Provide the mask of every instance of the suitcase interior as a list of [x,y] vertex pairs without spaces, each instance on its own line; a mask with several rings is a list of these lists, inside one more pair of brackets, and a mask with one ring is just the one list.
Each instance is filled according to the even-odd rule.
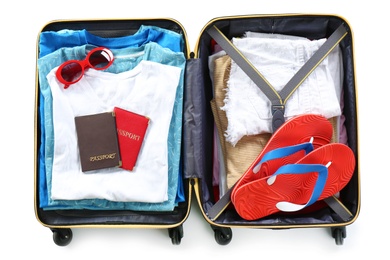
[[[349,147],[353,150],[357,162],[359,158],[358,151],[358,141],[356,91],[354,69],[352,33],[346,21],[338,16],[328,15],[272,15],[268,16],[223,17],[212,20],[205,27],[199,39],[196,51],[197,58],[187,63],[189,68],[192,62],[197,72],[191,72],[189,77],[199,77],[188,81],[192,82],[192,93],[200,95],[193,107],[201,107],[198,112],[197,124],[202,129],[194,134],[192,146],[195,152],[193,164],[195,168],[193,175],[199,179],[194,191],[198,192],[197,198],[204,216],[211,226],[221,233],[227,232],[224,227],[280,228],[334,226],[340,225],[344,226],[352,223],[357,216],[360,208],[359,181],[359,166],[356,162],[355,172],[350,182],[340,193],[340,199],[352,215],[351,220],[341,221],[337,214],[328,207],[323,208],[314,212],[304,214],[297,213],[292,215],[278,214],[252,221],[241,219],[232,207],[227,207],[217,219],[213,220],[208,217],[207,213],[216,201],[212,187],[213,147],[213,117],[210,104],[213,94],[211,81],[209,75],[207,59],[211,53],[211,37],[205,30],[210,26],[214,25],[222,31],[228,39],[241,36],[247,31],[270,33],[276,33],[306,37],[313,39],[328,37],[340,24],[345,23],[349,34],[341,41],[340,45],[342,52],[344,71],[344,80],[343,84],[345,107],[343,112],[346,118],[346,125]],[[222,239],[220,243],[228,243]],[[203,76],[200,81],[199,75]]]
[[[39,105],[41,101],[39,97],[39,83],[37,79],[36,94],[35,142],[35,205],[36,217],[41,224],[50,228],[54,233],[54,239],[57,244],[65,245],[63,244],[70,242],[68,237],[71,227],[106,226],[140,227],[159,228],[168,228],[173,243],[179,243],[182,236],[182,224],[188,216],[190,208],[191,190],[188,180],[183,180],[184,187],[185,201],[180,203],[173,211],[149,211],[113,210],[44,210],[39,207],[39,159],[39,146],[41,139]],[[64,29],[80,30],[85,29],[95,35],[103,37],[119,37],[133,34],[138,30],[141,25],[147,25],[156,26],[174,31],[181,34],[185,34],[184,30],[178,22],[168,19],[154,19],[141,20],[99,20],[77,21],[54,21],[43,27],[42,31],[58,31]],[[187,41],[185,44],[185,55],[187,58],[188,52]],[[59,232],[61,238],[68,241],[59,241],[56,237]],[[183,37],[185,41],[187,37]]]

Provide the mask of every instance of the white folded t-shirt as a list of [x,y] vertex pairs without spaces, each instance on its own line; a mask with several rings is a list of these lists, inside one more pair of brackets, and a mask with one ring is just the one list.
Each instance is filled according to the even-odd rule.
[[[112,201],[135,202],[162,202],[168,199],[167,195],[168,185],[168,165],[167,140],[174,102],[181,71],[180,68],[149,61],[141,61],[134,69],[117,74],[89,69],[80,81],[64,89],[62,84],[57,81],[55,74],[56,68],[49,73],[47,78],[51,88],[53,99],[54,151],[51,194],[53,200],[74,200],[98,198]],[[81,171],[74,118],[78,116],[112,111],[115,106],[149,117],[150,123],[137,162],[137,167],[132,171],[128,171],[121,168],[109,168],[86,173]]]
[[[302,37],[265,34],[247,33],[245,38],[232,38],[233,43],[256,68],[273,87],[277,92],[281,91],[286,84],[323,44],[327,39],[311,40]],[[267,133],[272,133],[271,120],[272,122],[271,103],[267,97],[260,89],[244,72],[236,63],[232,60],[231,71],[223,107],[228,120],[228,126],[225,134],[226,140],[234,146],[243,136]],[[339,48],[337,46],[319,65],[296,90],[287,101],[285,108],[285,120],[297,115],[307,113],[320,114],[328,118],[341,115],[340,101],[342,66]]]

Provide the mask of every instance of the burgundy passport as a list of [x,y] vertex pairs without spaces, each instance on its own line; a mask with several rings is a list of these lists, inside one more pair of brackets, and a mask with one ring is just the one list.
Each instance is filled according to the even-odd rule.
[[119,147],[122,163],[122,168],[128,170],[132,171],[136,164],[149,123],[150,119],[147,117],[115,106],[114,110],[116,122],[117,131]]
[[121,161],[116,128],[115,115],[111,112],[100,113],[75,117],[75,123],[77,135],[80,158],[81,166],[83,172],[100,169],[121,166]]

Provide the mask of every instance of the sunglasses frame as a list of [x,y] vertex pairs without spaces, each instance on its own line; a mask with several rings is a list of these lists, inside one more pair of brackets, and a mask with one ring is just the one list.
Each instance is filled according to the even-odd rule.
[[[84,74],[86,69],[93,68],[96,70],[103,70],[107,68],[112,64],[114,60],[114,56],[111,50],[107,48],[103,47],[96,47],[89,52],[84,60],[69,60],[61,64],[58,68],[56,72],[56,76],[59,81],[63,84],[64,84],[64,89],[66,89],[71,85],[76,83],[82,78]],[[61,73],[64,68],[65,67],[72,63],[76,63],[80,65],[81,69],[81,73],[79,77],[75,80],[71,82],[68,81],[63,78],[62,73]],[[100,51],[107,53],[110,59],[108,60],[108,64],[102,67],[97,67],[93,65],[90,63],[90,59],[92,55]]]

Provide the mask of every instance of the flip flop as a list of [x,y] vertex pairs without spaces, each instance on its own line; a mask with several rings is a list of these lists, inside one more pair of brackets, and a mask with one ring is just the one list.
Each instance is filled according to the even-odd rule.
[[243,219],[250,220],[254,220],[279,212],[295,212],[313,204],[314,202],[322,200],[336,194],[344,188],[350,180],[354,171],[356,161],[352,150],[346,145],[339,143],[330,143],[322,146],[314,150],[295,163],[282,166],[274,173],[267,177],[265,177],[241,186],[236,191],[234,197],[234,206],[237,212]]
[[308,142],[312,139],[313,148],[315,149],[329,143],[332,137],[333,130],[332,125],[326,118],[320,115],[312,114],[304,114],[292,118],[287,121],[275,131],[262,151],[242,176],[236,183],[232,189],[231,196],[231,200],[234,204],[234,194],[239,187],[255,180],[265,177],[264,170],[260,170],[260,166],[269,170],[267,172],[271,174],[285,164],[294,163],[303,157],[305,154],[303,150],[282,158],[276,158],[265,163],[259,164],[263,158],[265,154],[278,148],[289,146],[297,145]]

